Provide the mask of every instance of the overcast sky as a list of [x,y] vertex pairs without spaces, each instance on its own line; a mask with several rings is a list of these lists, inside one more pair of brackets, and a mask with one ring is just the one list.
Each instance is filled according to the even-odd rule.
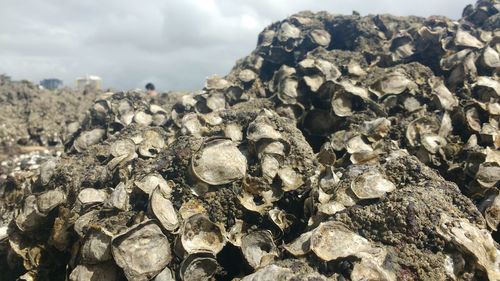
[[460,17],[463,8],[474,0],[255,0],[113,0],[93,1],[71,0],[0,0],[0,74],[5,73],[16,79],[38,81],[43,78],[56,77],[62,79],[67,86],[74,86],[76,77],[88,74],[100,75],[103,79],[104,86],[120,89],[142,88],[146,82],[154,82],[160,90],[192,90],[201,88],[206,77],[212,74],[226,75],[237,59],[246,56],[255,46],[258,33],[269,24],[302,10],[318,11],[323,10],[333,13],[350,14],[354,9],[362,14],[391,13],[397,15],[410,15],[427,16],[440,14],[455,19]]

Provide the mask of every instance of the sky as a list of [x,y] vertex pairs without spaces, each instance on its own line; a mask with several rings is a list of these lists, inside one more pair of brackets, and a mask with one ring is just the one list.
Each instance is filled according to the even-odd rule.
[[7,74],[16,80],[25,79],[37,82],[44,78],[60,78],[66,86],[75,86],[75,78],[89,74],[102,77],[104,86],[120,90],[143,88],[147,82],[153,82],[159,90],[197,90],[203,87],[205,79],[213,74],[224,75],[230,71],[236,60],[249,54],[255,47],[258,34],[268,25],[302,10],[325,11],[336,14],[351,14],[354,9],[363,15],[386,13],[397,15],[415,15],[419,16],[444,15],[453,19],[460,18],[463,8],[475,0],[255,0],[111,0],[93,1],[71,0],[0,0],[0,74]]

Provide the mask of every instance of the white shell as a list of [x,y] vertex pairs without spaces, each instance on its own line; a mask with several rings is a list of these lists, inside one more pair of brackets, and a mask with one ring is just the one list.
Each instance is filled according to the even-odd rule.
[[106,261],[111,259],[111,235],[103,231],[92,229],[87,234],[81,247],[81,257],[83,262],[93,264]]
[[181,124],[181,130],[182,134],[187,135],[191,135],[196,137],[200,137],[205,133],[206,129],[201,123],[197,113],[188,113],[182,117]]
[[146,157],[153,157],[157,155],[165,146],[165,142],[163,138],[159,133],[154,130],[148,130],[143,133],[143,140],[139,145],[138,151],[141,156]]
[[258,270],[254,273],[246,276],[241,279],[241,281],[262,281],[293,280],[293,277],[296,277],[294,273],[291,269],[281,267],[274,264],[269,265],[264,267]]
[[379,80],[373,85],[370,87],[370,91],[371,91],[380,97],[391,94],[402,94],[405,90],[410,89],[416,87],[415,83],[410,80],[400,73],[392,73]]
[[272,155],[266,154],[265,155],[261,157],[261,164],[262,176],[271,184],[278,173],[280,165],[279,161],[274,157]]
[[140,112],[136,112],[134,116],[133,121],[139,125],[144,126],[148,126],[152,123],[153,119],[151,115],[146,113],[142,111],[138,111]]
[[270,123],[266,115],[266,112],[262,112],[254,121],[250,123],[247,129],[247,139],[251,142],[256,143],[260,140],[264,139],[277,140],[281,140],[282,136]]
[[226,233],[226,240],[235,246],[240,247],[241,245],[241,239],[244,235],[245,231],[244,233],[245,228],[244,221],[239,219],[235,219],[235,223]]
[[322,76],[318,75],[315,75],[311,76],[305,76],[303,77],[304,81],[309,88],[312,92],[317,92],[321,86],[325,81],[325,80]]
[[481,203],[478,208],[483,214],[486,222],[489,228],[497,232],[500,221],[500,196],[498,191],[491,194],[484,199]]
[[215,257],[207,253],[191,254],[181,263],[180,268],[180,272],[179,274],[182,281],[188,281],[209,280],[217,270],[218,265]]
[[481,61],[484,66],[491,68],[496,68],[500,67],[500,57],[499,53],[492,48],[488,46],[484,49],[484,50],[481,57]]
[[69,281],[92,281],[99,280],[116,281],[120,280],[118,271],[116,267],[111,263],[100,263],[102,264],[90,265],[77,265],[73,270],[69,276]]
[[391,123],[388,119],[384,118],[379,118],[372,120],[368,121],[364,121],[363,124],[362,130],[364,135],[369,139],[367,140],[374,142],[383,138],[388,134],[390,129]]
[[73,228],[80,238],[84,238],[92,221],[96,219],[99,212],[98,210],[92,210],[82,215],[75,221],[74,226]]
[[151,194],[154,189],[158,186],[161,186],[162,190],[170,195],[172,189],[169,184],[161,175],[157,174],[149,174],[139,181],[135,181],[134,184],[143,192],[149,195]]
[[205,143],[204,147],[193,156],[191,160],[191,168],[197,179],[211,185],[220,185],[229,183],[242,178],[245,176],[247,168],[247,160],[246,158],[232,141],[227,139],[214,139]]
[[229,138],[234,142],[239,142],[243,140],[243,135],[242,128],[236,123],[230,123],[229,125],[228,123],[224,129],[224,135],[228,138]]
[[369,253],[363,253],[357,256],[362,259],[360,262],[354,264],[354,267],[351,273],[350,277],[352,281],[379,280],[392,281],[397,281],[395,273],[384,268],[386,261],[387,251],[384,249],[375,249]]
[[64,192],[60,190],[51,190],[46,192],[45,192],[37,196],[37,206],[38,210],[42,213],[47,214],[59,205],[65,202],[66,198],[66,196]]
[[278,175],[282,182],[282,190],[286,192],[286,191],[290,191],[295,190],[302,186],[304,182],[301,175],[296,172],[295,171],[295,170],[289,167],[283,167],[278,171]]
[[171,270],[167,267],[165,267],[163,271],[158,274],[153,280],[154,281],[175,281],[175,279],[173,274]]
[[37,199],[35,195],[30,195],[25,199],[23,207],[21,213],[16,217],[15,222],[17,227],[22,231],[31,231],[35,229],[39,226],[44,223],[46,215],[42,214],[37,207]]
[[164,115],[168,114],[166,110],[162,107],[158,105],[154,104],[151,104],[149,108],[149,111],[154,114],[166,114]]
[[458,106],[458,100],[449,90],[440,79],[435,81],[431,81],[432,90],[432,94],[436,96],[438,99],[443,109],[451,111],[454,107]]
[[244,69],[246,70],[243,70],[239,73],[238,78],[243,82],[248,83],[253,81],[257,78],[257,74],[253,71],[249,69]]
[[330,35],[327,31],[320,29],[313,29],[308,35],[312,42],[320,46],[327,47],[329,46],[331,40],[331,36]]
[[367,151],[373,151],[373,149],[369,144],[365,143],[361,136],[358,135],[349,139],[346,144],[346,149],[348,153],[353,154],[358,152]]
[[102,189],[87,188],[83,188],[79,193],[77,197],[78,202],[79,202],[84,206],[92,204],[101,203],[103,203],[108,197],[109,196],[106,190]]
[[107,207],[114,208],[119,210],[126,211],[130,208],[129,202],[129,198],[128,194],[127,187],[124,183],[120,182],[114,189],[109,198],[105,203],[106,208]]
[[178,228],[179,224],[179,220],[177,216],[177,212],[174,207],[170,200],[170,196],[171,188],[167,185],[159,185],[152,191],[149,202],[149,207],[154,216],[157,218],[163,228],[170,232],[174,231]]
[[482,163],[480,165],[475,177],[476,177],[477,182],[482,186],[486,188],[491,188],[495,186],[500,180],[500,166],[498,166],[494,164],[490,165],[489,163]]
[[112,144],[110,149],[110,153],[114,158],[107,163],[108,168],[112,170],[118,166],[123,165],[129,161],[132,160],[138,156],[135,152],[136,147],[134,142],[130,139],[124,139],[116,141]]
[[89,147],[97,143],[103,138],[105,134],[105,130],[97,128],[90,131],[86,131],[82,133],[81,134],[75,141],[73,145],[75,149],[79,152],[86,150]]
[[216,75],[214,75],[212,76],[207,78],[205,84],[205,89],[210,90],[219,90],[224,89],[230,86],[228,81],[221,77]]
[[448,241],[450,241],[463,251],[470,255],[471,253],[475,258],[475,262],[480,268],[485,270],[490,281],[491,280],[500,280],[500,268],[498,264],[500,260],[499,252],[491,235],[486,229],[480,229],[476,226],[465,219],[458,219],[452,218],[443,213],[442,212],[440,222],[437,227],[437,231],[442,237]]
[[277,208],[274,208],[268,212],[269,217],[274,224],[279,227],[281,231],[283,231],[287,230],[291,226],[295,219],[295,216],[289,214],[284,211]]
[[312,231],[309,231],[302,234],[296,239],[290,243],[283,246],[285,250],[286,250],[290,253],[296,257],[303,256],[309,253],[311,249],[310,248],[310,240],[312,235]]
[[301,33],[300,29],[292,24],[288,23],[289,22],[286,22],[282,23],[277,35],[278,40],[285,42],[290,39],[295,39],[300,37],[300,33]]
[[344,225],[338,222],[331,221],[321,223],[317,228],[313,230],[310,240],[310,248],[318,257],[325,261],[329,261],[356,255],[362,252],[369,251],[371,248],[370,242],[364,238],[350,230]]
[[378,171],[370,170],[356,177],[351,183],[351,189],[356,196],[360,199],[372,199],[379,198],[383,196],[387,193],[394,191],[396,187],[392,182],[384,178]]
[[146,281],[151,279],[159,273],[165,268],[172,258],[170,244],[168,240],[157,225],[151,221],[147,221],[129,229],[125,232],[114,237],[111,244],[111,250],[115,261],[123,270],[128,280],[135,281]]
[[256,269],[267,265],[271,263],[275,258],[279,256],[279,253],[277,248],[273,241],[271,232],[267,230],[261,230],[252,232],[242,237],[242,241],[241,247],[243,254],[249,265]]
[[6,225],[2,226],[0,226],[0,242],[2,242],[8,238],[8,226]]
[[220,252],[226,243],[223,230],[217,225],[211,221],[205,216],[201,214],[193,215],[185,221],[181,233],[181,240],[184,250],[189,254],[201,252],[210,252],[215,255]]
[[484,47],[484,44],[478,39],[469,33],[460,29],[459,29],[455,35],[454,42],[456,46],[461,47],[475,48],[480,49]]

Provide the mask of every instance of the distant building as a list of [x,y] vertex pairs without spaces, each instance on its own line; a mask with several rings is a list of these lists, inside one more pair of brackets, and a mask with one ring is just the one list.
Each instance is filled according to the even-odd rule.
[[11,77],[4,74],[0,74],[0,85],[7,84],[5,83],[11,82]]
[[79,90],[84,90],[87,88],[91,88],[96,90],[100,90],[102,85],[102,80],[100,77],[93,75],[86,75],[88,76],[77,78],[76,82],[78,91]]
[[59,79],[52,78],[50,79],[45,79],[41,81],[40,80],[40,85],[46,89],[53,90],[57,89],[62,88],[63,84],[63,81]]

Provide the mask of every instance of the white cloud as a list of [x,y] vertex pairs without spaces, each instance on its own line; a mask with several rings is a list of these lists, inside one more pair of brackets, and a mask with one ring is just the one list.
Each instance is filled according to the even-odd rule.
[[362,14],[389,13],[400,15],[413,14],[423,16],[442,14],[452,18],[459,18],[463,7],[474,0],[448,0],[444,1],[422,0],[418,2],[407,0],[251,0],[171,0],[167,1],[153,0],[139,2],[131,0],[88,1],[72,0],[3,0],[0,15],[0,73],[5,73],[17,79],[28,79],[37,81],[47,77],[58,77],[63,79],[67,85],[73,85],[76,77],[87,74],[102,75],[105,86],[125,89],[143,86],[146,81],[154,81],[159,89],[197,89],[202,87],[205,77],[215,73],[223,75],[229,71],[236,60],[248,54],[255,46],[258,33],[266,26],[301,10],[325,10],[332,13],[350,14],[354,9]]

